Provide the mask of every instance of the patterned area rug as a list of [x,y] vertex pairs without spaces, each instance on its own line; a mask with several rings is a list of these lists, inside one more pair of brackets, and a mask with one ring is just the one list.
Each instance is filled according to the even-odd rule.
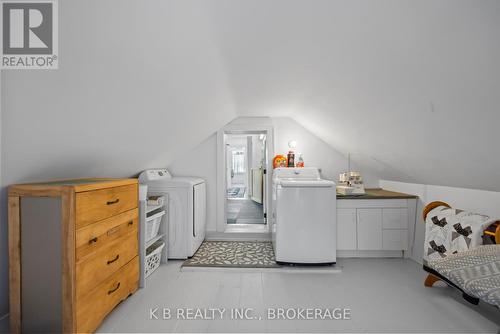
[[279,268],[280,266],[276,263],[273,248],[271,242],[247,242],[225,241],[204,241],[194,256],[183,263],[182,267],[223,267],[246,268]]

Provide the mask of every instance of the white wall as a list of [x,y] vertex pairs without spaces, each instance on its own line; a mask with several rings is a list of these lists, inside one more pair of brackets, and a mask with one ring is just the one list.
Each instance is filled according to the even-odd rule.
[[251,158],[251,167],[254,168],[258,168],[262,166],[263,154],[263,143],[264,142],[259,139],[259,135],[252,135],[251,138],[252,145]]
[[[300,125],[292,119],[280,117],[271,119],[274,127],[275,152],[284,151],[288,146],[288,141],[293,138],[298,141],[298,147],[304,154],[306,166],[315,166],[321,168],[323,175],[336,180],[340,172],[344,170],[344,166],[347,166],[347,158],[332,148]],[[206,179],[207,183],[208,199],[207,208],[207,231],[216,231],[216,187],[217,183],[216,162],[216,152],[217,145],[216,134],[212,134],[209,138],[192,150],[187,151],[177,157],[173,163],[168,166],[173,175],[194,176],[198,176]],[[369,171],[361,169],[362,175],[367,176],[368,186],[377,187],[379,179]]]
[[[347,170],[348,163],[345,155],[338,151],[309,131],[293,119],[285,117],[276,117],[272,119],[275,132],[275,154],[282,154],[286,155],[289,150],[288,141],[293,140],[297,141],[296,153],[302,153],[303,158],[306,166],[321,168],[323,177],[336,181],[338,182],[339,174]],[[361,172],[368,187],[378,187],[379,177],[371,172],[368,168],[362,168],[353,162],[350,167]]]
[[4,156],[4,182],[14,183],[55,178],[97,176],[132,176],[144,169],[168,165],[176,155],[197,145],[206,137],[235,117],[234,102],[227,75],[218,49],[213,40],[211,17],[203,1],[163,0],[131,1],[68,0],[60,3],[59,14],[59,33],[60,61],[58,71],[5,71],[2,95],[4,102],[3,142]]
[[417,195],[419,196],[417,212],[416,232],[414,237],[415,243],[412,258],[421,264],[424,249],[425,233],[425,227],[422,216],[422,211],[425,205],[433,201],[443,201],[451,205],[452,207],[500,218],[500,192],[497,192],[460,188],[398,182],[381,180],[380,183],[381,188]]

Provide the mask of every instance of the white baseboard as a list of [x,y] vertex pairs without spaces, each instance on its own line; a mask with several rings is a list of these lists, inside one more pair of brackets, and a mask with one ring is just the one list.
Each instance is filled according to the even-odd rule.
[[339,266],[325,267],[320,266],[316,267],[304,266],[300,266],[292,267],[286,266],[271,268],[243,268],[221,267],[191,267],[187,266],[185,267],[181,267],[181,272],[215,272],[238,273],[281,273],[304,274],[338,274],[342,273],[342,267]]
[[271,241],[270,233],[251,233],[231,232],[227,232],[207,231],[206,234],[205,239],[211,241]]
[[417,258],[412,256],[411,258],[410,256],[410,259],[416,262],[421,265],[423,265],[423,258],[421,257],[417,257]]
[[385,250],[377,251],[353,250],[337,250],[337,257],[340,258],[403,258],[403,254],[402,251],[389,251]]
[[[231,232],[227,232],[207,231],[206,233],[205,240],[212,241],[271,241],[271,235],[268,233],[253,233]],[[402,251],[389,251],[385,250],[379,251],[351,250],[337,250],[337,257],[340,258],[399,258],[408,257],[406,251],[404,255]]]

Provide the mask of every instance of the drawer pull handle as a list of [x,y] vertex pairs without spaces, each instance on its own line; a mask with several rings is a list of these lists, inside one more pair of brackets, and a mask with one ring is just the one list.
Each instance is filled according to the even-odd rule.
[[95,238],[90,239],[88,243],[90,244],[95,243],[98,241],[98,237],[93,237]]
[[106,205],[107,203],[107,205],[111,205],[115,204],[119,202],[119,201],[118,197],[116,200],[111,201],[107,201]]
[[132,221],[134,220],[128,222],[129,227],[131,224],[132,226],[134,222]]
[[107,263],[108,265],[118,260],[119,258],[119,253],[114,259],[110,260],[107,261]]
[[117,286],[114,288],[108,291],[108,295],[112,294],[113,293],[117,290],[118,290],[121,284],[122,283],[118,282]]
[[114,234],[120,230],[120,226],[116,226],[118,227],[115,227],[107,231],[107,235],[110,236]]

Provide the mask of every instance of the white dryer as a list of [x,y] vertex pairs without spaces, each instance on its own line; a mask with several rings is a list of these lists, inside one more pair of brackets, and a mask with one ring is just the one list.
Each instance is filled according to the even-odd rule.
[[336,262],[336,187],[334,182],[320,178],[319,169],[312,167],[304,168],[276,168],[273,173],[273,213],[271,223],[272,238],[276,261],[280,263],[311,264],[332,264]]
[[167,211],[169,224],[168,231],[168,258],[173,259],[184,259],[193,256],[205,238],[206,220],[206,184],[204,179],[193,177],[172,177],[167,169],[153,169],[143,171],[139,176],[139,183],[144,184],[148,186],[148,196],[168,194],[168,200]]

